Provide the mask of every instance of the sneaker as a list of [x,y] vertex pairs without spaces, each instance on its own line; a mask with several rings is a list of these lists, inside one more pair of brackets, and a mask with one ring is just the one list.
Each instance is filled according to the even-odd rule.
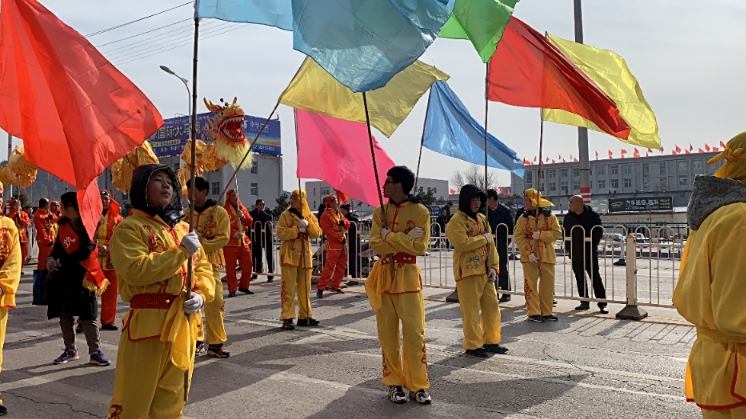
[[273,276],[268,276],[267,282],[269,283],[273,282]]
[[588,303],[582,302],[584,303],[582,303],[576,307],[575,308],[574,310],[579,311],[585,311],[590,309],[590,307]]
[[432,399],[429,393],[425,389],[421,389],[415,393],[410,392],[410,399],[414,400],[419,404],[424,405],[428,405],[432,403]]
[[509,302],[511,301],[511,295],[509,294],[503,294],[498,301],[502,303]]
[[[295,328],[294,324],[292,319],[288,319],[283,321],[282,328],[284,330],[294,330]],[[300,324],[300,319],[299,322]]]
[[508,348],[499,344],[486,344],[485,343],[484,348],[487,352],[497,354],[504,354],[508,352]]
[[528,321],[540,323],[544,322],[544,319],[539,315],[533,315],[528,317]]
[[237,292],[235,291],[230,291],[228,294],[228,298],[232,298],[236,296],[237,294]]
[[219,345],[209,345],[207,351],[207,355],[212,357],[219,358],[227,358],[230,356],[230,352],[224,350],[222,344],[217,344]]
[[106,323],[108,324],[102,324],[100,328],[100,330],[109,331],[117,331],[118,329],[118,327],[111,323]]
[[554,315],[545,315],[547,316],[542,316],[543,320],[546,321],[554,322],[558,321],[558,317]]
[[206,354],[207,352],[207,345],[202,341],[197,341],[196,345],[195,356],[201,356]]
[[553,306],[557,306],[557,304],[558,304],[556,299],[554,299],[553,302]]
[[487,358],[489,355],[485,348],[480,347],[480,348],[473,349],[469,349],[465,351],[466,354],[471,356],[483,358]]
[[238,290],[245,294],[249,295],[253,295],[255,293],[248,288],[239,288]]
[[323,290],[318,289],[316,293],[318,299],[319,298],[323,298]]
[[89,363],[93,365],[100,366],[108,366],[110,365],[110,361],[106,358],[102,351],[98,350],[91,354],[90,353],[90,358]]
[[608,314],[609,312],[606,306],[600,306],[599,304],[599,312],[602,314]]
[[389,400],[396,404],[402,404],[407,402],[406,394],[401,386],[389,386]]
[[4,416],[7,415],[8,411],[6,407],[4,405],[0,404],[0,416]]
[[308,318],[304,319],[299,319],[297,323],[298,326],[303,327],[314,327],[319,326],[320,322],[318,320],[311,318]]
[[329,290],[335,293],[340,294],[344,293],[344,291],[342,289],[338,288],[332,288]]
[[68,363],[70,361],[79,359],[78,351],[74,349],[70,350],[66,349],[60,356],[53,361],[53,364],[56,365]]

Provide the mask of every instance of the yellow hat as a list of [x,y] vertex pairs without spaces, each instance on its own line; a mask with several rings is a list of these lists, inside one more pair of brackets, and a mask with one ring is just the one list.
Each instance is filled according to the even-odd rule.
[[741,181],[746,181],[746,131],[738,134],[728,141],[724,150],[714,157],[708,160],[709,165],[725,159],[726,161],[715,173],[716,177],[733,179]]
[[528,198],[532,203],[534,207],[539,208],[543,208],[555,206],[552,202],[542,197],[541,196],[540,192],[533,188],[529,188],[524,191],[524,197]]
[[292,190],[291,197],[296,197],[300,199],[301,203],[301,212],[304,218],[309,219],[312,214],[306,198],[306,192],[302,190],[296,190]]

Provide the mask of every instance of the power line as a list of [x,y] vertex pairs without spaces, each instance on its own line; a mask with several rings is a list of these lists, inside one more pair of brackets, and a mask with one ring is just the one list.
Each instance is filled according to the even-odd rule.
[[125,54],[132,51],[134,49],[147,48],[150,46],[165,42],[172,40],[177,40],[182,37],[190,35],[192,27],[188,22],[182,25],[164,32],[155,33],[132,42],[116,46],[112,48],[102,50],[102,52],[109,56],[116,55]]
[[103,44],[96,45],[96,48],[100,48],[121,42],[141,36],[147,34],[159,31],[166,28],[177,25],[177,24],[192,20],[192,18],[188,18],[181,20],[168,24],[142,32],[111,41]]
[[114,30],[148,19],[182,7],[191,4],[195,2],[189,1],[178,5],[146,16],[130,21],[126,22],[85,35],[87,37],[91,37],[95,36]]

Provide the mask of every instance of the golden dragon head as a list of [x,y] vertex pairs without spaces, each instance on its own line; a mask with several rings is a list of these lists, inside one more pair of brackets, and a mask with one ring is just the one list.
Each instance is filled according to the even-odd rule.
[[244,125],[244,111],[237,103],[237,98],[235,97],[230,105],[221,98],[220,105],[216,105],[209,100],[204,99],[204,103],[209,110],[215,114],[215,118],[209,119],[208,122],[210,129],[207,134],[214,140],[224,140],[230,143],[241,143],[246,140]]

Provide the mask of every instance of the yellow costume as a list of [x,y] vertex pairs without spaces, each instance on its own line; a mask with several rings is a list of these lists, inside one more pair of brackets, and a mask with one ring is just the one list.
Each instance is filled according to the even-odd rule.
[[[514,230],[514,237],[521,256],[521,262],[523,266],[525,283],[525,295],[529,316],[552,316],[556,256],[554,247],[556,241],[561,238],[563,233],[557,218],[549,209],[553,204],[540,196],[536,189],[527,189],[524,196],[531,200],[539,210],[527,211],[519,217]],[[538,263],[530,260],[532,253],[538,259]],[[533,232],[539,232],[539,239],[533,239]]]
[[[110,243],[111,260],[119,277],[119,292],[122,300],[130,303],[130,309],[125,317],[117,357],[114,392],[108,414],[108,418],[180,418],[184,404],[186,372],[190,382],[194,364],[194,355],[196,340],[196,316],[185,316],[184,308],[188,253],[180,244],[189,229],[186,223],[178,222],[172,229],[158,217],[136,209],[115,230]],[[211,266],[203,250],[199,249],[194,256],[194,269],[192,289],[202,295],[206,304],[214,299],[215,292]]]
[[490,231],[486,216],[478,212],[476,220],[459,210],[447,224],[446,231],[448,239],[454,248],[453,265],[463,322],[464,346],[465,350],[473,350],[488,345],[499,344],[501,340],[500,314],[495,284],[488,279],[489,268],[499,271],[499,259],[494,241],[485,237]]
[[746,313],[743,309],[743,298],[746,293],[746,283],[743,276],[746,271],[746,260],[743,256],[743,238],[746,234],[746,134],[741,133],[730,141],[723,152],[709,162],[714,162],[726,159],[726,163],[712,176],[697,176],[687,212],[688,222],[692,230],[682,256],[679,279],[673,297],[673,302],[680,314],[697,327],[697,339],[693,344],[686,369],[685,390],[687,400],[694,402],[700,407],[705,418],[746,418],[746,375],[743,371],[746,367]]
[[[412,391],[430,388],[428,375],[425,342],[425,318],[420,269],[416,263],[416,256],[424,255],[429,243],[430,231],[430,215],[428,209],[420,204],[406,201],[398,205],[388,203],[374,211],[370,240],[371,247],[381,257],[374,265],[365,283],[367,294],[372,308],[376,314],[378,335],[383,354],[383,377],[382,381],[385,386],[402,386]],[[416,227],[423,229],[425,235],[418,239],[413,239],[407,234]],[[381,234],[381,230],[384,226],[391,230],[384,238]],[[400,343],[400,322],[402,327],[403,349]]]
[[[2,369],[3,355],[3,348],[7,329],[8,311],[16,308],[15,297],[20,282],[22,263],[22,256],[18,231],[14,221],[6,216],[0,215],[0,290],[2,290],[2,295],[0,295],[0,370]],[[0,193],[2,193],[2,187],[0,183]],[[0,406],[2,402],[0,399]]]
[[[224,305],[223,288],[220,276],[220,268],[225,265],[223,247],[227,245],[230,239],[230,219],[226,210],[212,201],[208,201],[207,208],[200,212],[196,211],[194,215],[195,231],[199,234],[201,243],[209,261],[212,266],[212,274],[215,291],[215,298],[204,306],[206,335],[206,342],[210,345],[217,345],[227,342],[227,335],[224,324]],[[202,330],[199,326],[198,340],[205,341]],[[190,220],[191,208],[186,211],[185,220]]]
[[[311,213],[306,200],[304,191],[300,192],[296,190],[293,194],[300,197],[302,205],[301,212],[289,208],[282,213],[277,223],[277,236],[282,242],[280,253],[282,280],[281,287],[281,301],[282,305],[280,318],[284,321],[292,320],[296,317],[295,302],[296,292],[298,297],[298,321],[312,318],[312,311],[310,298],[312,269],[313,265],[311,244],[309,239],[321,237],[321,229],[315,216]],[[301,232],[298,225],[298,212],[308,223],[305,234]]]

